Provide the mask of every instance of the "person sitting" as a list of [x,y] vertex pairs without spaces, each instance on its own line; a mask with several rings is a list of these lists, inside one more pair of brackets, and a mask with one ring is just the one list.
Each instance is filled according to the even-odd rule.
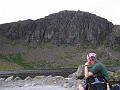
[[98,62],[97,61],[96,53],[92,52],[90,53],[88,53],[87,56],[87,60],[85,64],[84,65],[84,74],[86,81],[86,86],[85,90],[107,90],[107,86],[106,83],[108,82],[109,78],[108,72],[107,69],[102,63]]

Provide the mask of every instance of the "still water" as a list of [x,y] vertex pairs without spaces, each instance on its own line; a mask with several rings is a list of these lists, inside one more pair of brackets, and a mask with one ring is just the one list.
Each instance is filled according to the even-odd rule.
[[72,90],[74,89],[59,87],[61,86],[30,86],[28,87],[0,87],[0,90]]

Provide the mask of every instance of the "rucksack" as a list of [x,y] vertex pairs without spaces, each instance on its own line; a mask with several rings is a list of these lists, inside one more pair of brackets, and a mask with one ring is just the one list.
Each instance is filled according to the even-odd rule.
[[86,85],[85,90],[107,90],[107,85],[105,80],[103,80],[105,79],[99,76],[94,76],[96,77],[92,76],[89,76],[86,80]]

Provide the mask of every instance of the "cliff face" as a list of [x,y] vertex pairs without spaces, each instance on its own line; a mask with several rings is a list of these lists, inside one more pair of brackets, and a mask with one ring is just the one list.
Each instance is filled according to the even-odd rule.
[[120,46],[120,25],[115,25],[113,29],[114,34],[115,38],[115,42],[114,40],[115,44],[118,44],[116,45]]
[[[61,44],[84,44],[97,46],[103,43],[109,36],[113,31],[112,28],[113,30],[114,25],[110,22],[105,19],[95,15],[87,12],[77,11],[60,11],[62,12],[55,13],[40,19],[36,20],[28,20],[15,22],[11,23],[3,24],[0,25],[0,33],[6,37],[12,40],[22,40],[28,43],[37,44],[44,42],[50,42],[54,44],[60,45]],[[117,39],[116,37],[117,42],[120,44],[119,39],[120,38],[119,35]],[[113,43],[116,42],[115,40]],[[109,41],[111,40],[106,40]]]
[[[15,69],[19,68],[30,69],[46,68],[71,67],[76,67],[80,64],[84,63],[84,60],[86,60],[86,54],[91,51],[95,51],[97,55],[98,60],[100,60],[105,63],[105,65],[113,66],[120,65],[119,63],[120,53],[120,25],[114,25],[110,22],[105,19],[95,15],[87,12],[77,11],[60,11],[62,12],[55,13],[40,19],[34,20],[28,20],[15,22],[11,23],[1,24],[0,27],[0,64],[0,69]],[[88,47],[91,45],[97,48],[94,48]],[[29,45],[33,47],[37,48],[33,48],[29,47]],[[55,46],[57,45],[62,45],[59,47]],[[51,42],[49,43],[43,43],[45,42]],[[71,44],[69,45],[63,45],[65,44]],[[76,44],[78,45],[73,45]],[[111,47],[113,48],[108,48]]]

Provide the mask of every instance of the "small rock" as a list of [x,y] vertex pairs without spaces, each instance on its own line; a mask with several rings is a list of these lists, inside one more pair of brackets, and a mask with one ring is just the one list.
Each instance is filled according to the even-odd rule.
[[65,83],[64,86],[65,88],[69,88],[70,84],[69,86],[69,83]]
[[0,78],[0,81],[4,81],[6,79],[4,78]]
[[64,80],[65,78],[61,76],[55,76],[56,79],[60,79]]
[[42,79],[46,77],[44,76],[36,76],[32,79],[36,80],[37,79]]
[[24,79],[25,80],[31,80],[33,79],[29,76]]
[[17,77],[13,80],[21,80],[21,78],[19,77]]
[[117,70],[114,72],[119,73],[120,73],[120,70]]
[[9,77],[4,81],[8,82],[13,80],[13,76],[11,76]]

